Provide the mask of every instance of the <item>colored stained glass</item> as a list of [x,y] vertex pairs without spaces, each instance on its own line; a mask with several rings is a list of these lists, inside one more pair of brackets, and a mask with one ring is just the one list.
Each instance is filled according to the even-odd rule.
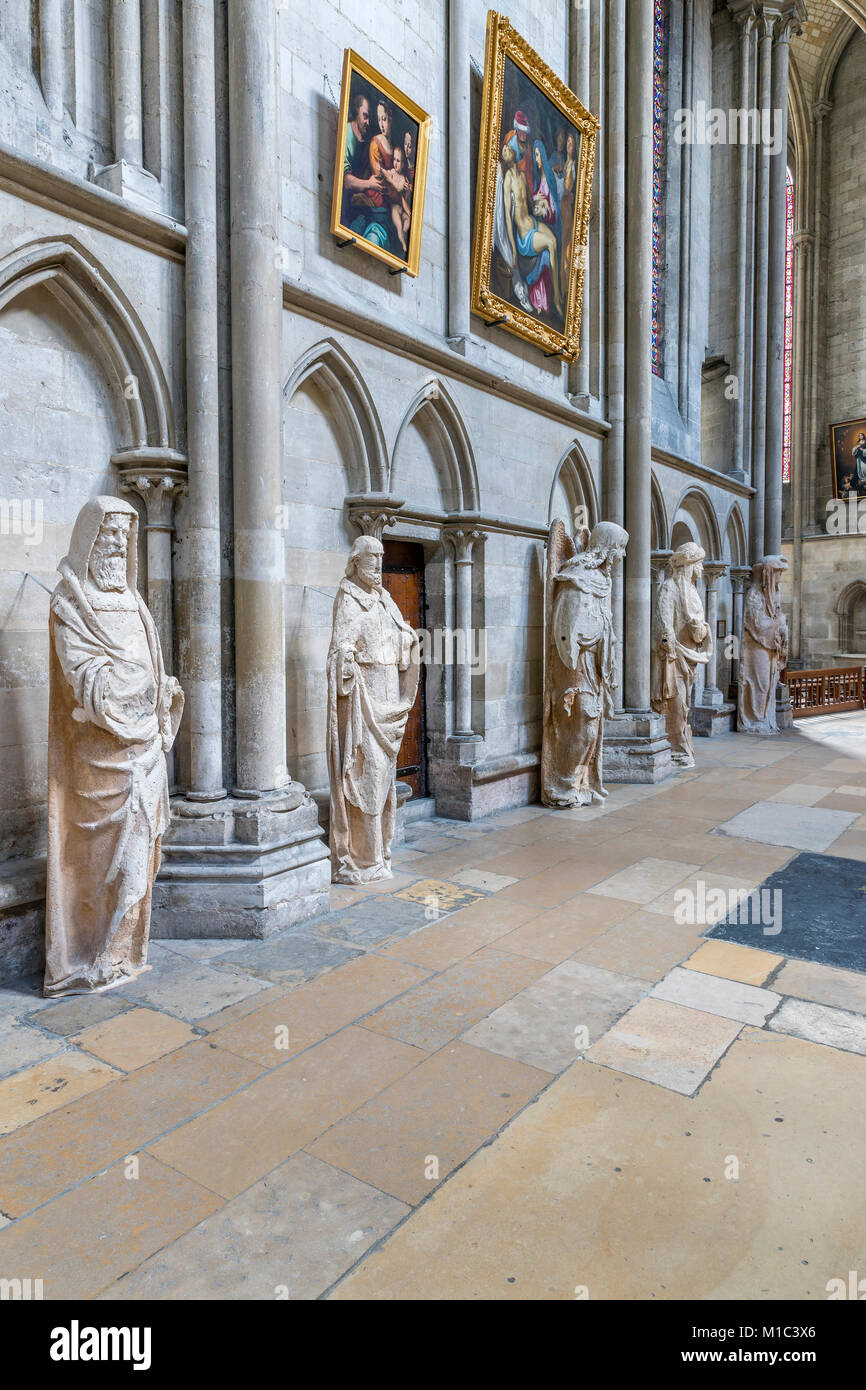
[[665,177],[666,173],[667,101],[668,72],[667,29],[665,21],[665,0],[654,0],[654,75],[653,90],[654,112],[653,161],[653,276],[652,299],[652,370],[661,377],[664,373],[664,323],[665,319],[664,280],[666,253],[665,221],[666,217]]
[[793,330],[794,270],[794,183],[790,168],[787,172],[786,205],[786,247],[785,304],[784,378],[783,453],[782,473],[783,483],[791,483],[792,433]]

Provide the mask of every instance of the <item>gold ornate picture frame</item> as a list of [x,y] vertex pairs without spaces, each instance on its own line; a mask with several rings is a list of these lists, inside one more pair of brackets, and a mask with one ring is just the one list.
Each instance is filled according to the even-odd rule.
[[866,418],[858,418],[831,425],[830,430],[830,450],[835,498],[847,498],[854,492],[859,497],[866,497]]
[[477,183],[472,283],[472,312],[541,348],[547,356],[574,361],[579,354],[586,257],[598,121],[515,30],[508,19],[492,11],[488,16],[482,120]]
[[431,120],[428,114],[354,51],[346,49],[344,55],[330,228],[341,249],[351,246],[363,250],[388,265],[394,275],[404,273],[416,278],[419,269]]

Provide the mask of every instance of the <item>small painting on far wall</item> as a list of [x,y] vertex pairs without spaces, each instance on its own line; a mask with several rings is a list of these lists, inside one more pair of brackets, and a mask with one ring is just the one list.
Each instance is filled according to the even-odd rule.
[[352,50],[345,50],[332,201],[331,232],[344,247],[351,243],[386,263],[395,274],[402,271],[414,277],[419,271],[430,125],[430,116]]
[[830,432],[830,444],[835,498],[844,498],[855,492],[858,497],[866,497],[866,417],[832,425]]

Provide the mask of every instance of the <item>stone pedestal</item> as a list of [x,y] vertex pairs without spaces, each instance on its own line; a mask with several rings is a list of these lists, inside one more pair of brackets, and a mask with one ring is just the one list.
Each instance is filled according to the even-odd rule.
[[793,705],[787,683],[779,682],[776,691],[776,720],[779,731],[791,730],[794,724]]
[[653,784],[663,780],[674,772],[670,746],[666,733],[664,717],[648,711],[626,713],[604,722],[603,775],[606,784],[634,783],[639,784]]
[[296,783],[253,801],[229,797],[209,803],[172,799],[172,824],[163,842],[163,864],[153,891],[153,938],[262,938],[329,910],[330,864],[327,844],[323,841],[315,801]]
[[698,737],[710,737],[734,731],[736,727],[736,704],[720,698],[718,702],[711,704],[703,703],[692,708],[689,723],[694,735]]

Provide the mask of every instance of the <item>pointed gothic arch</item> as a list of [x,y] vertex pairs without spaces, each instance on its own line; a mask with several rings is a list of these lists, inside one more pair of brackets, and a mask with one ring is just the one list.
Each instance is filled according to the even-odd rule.
[[447,509],[456,513],[475,512],[479,510],[479,490],[476,464],[469,434],[459,409],[449,391],[439,379],[435,377],[426,381],[413,398],[400,424],[392,452],[388,491],[394,493],[398,488],[395,484],[395,471],[402,443],[411,424],[422,411],[435,421],[445,472],[444,481],[453,505]]
[[651,476],[651,549],[655,551],[668,550],[669,546],[670,533],[663,495],[658,479],[653,472]]
[[703,490],[693,484],[683,494],[675,510],[673,526],[676,527],[678,522],[684,522],[690,532],[706,551],[708,560],[722,559],[722,542],[715,510],[709,497]]
[[19,247],[0,260],[0,310],[28,290],[42,284],[86,332],[124,406],[123,415],[128,420],[129,438],[121,442],[125,448],[140,449],[151,447],[175,450],[175,426],[168,386],[155,351],[139,316],[109,273],[75,238],[64,237],[38,240]]
[[748,547],[748,541],[746,529],[740,509],[736,502],[731,507],[725,524],[724,533],[729,552],[730,564],[739,568],[747,563]]
[[548,526],[552,523],[555,513],[557,487],[561,485],[568,507],[568,520],[573,519],[576,508],[582,507],[586,508],[587,524],[592,529],[600,520],[597,490],[588,462],[578,442],[573,440],[558,463],[551,486],[548,508]]
[[289,404],[297,391],[310,379],[319,379],[350,443],[350,456],[348,460],[349,490],[354,493],[380,493],[386,490],[386,450],[383,431],[370,391],[357,367],[340,344],[331,337],[312,346],[299,360],[285,384],[283,392],[285,403]]

